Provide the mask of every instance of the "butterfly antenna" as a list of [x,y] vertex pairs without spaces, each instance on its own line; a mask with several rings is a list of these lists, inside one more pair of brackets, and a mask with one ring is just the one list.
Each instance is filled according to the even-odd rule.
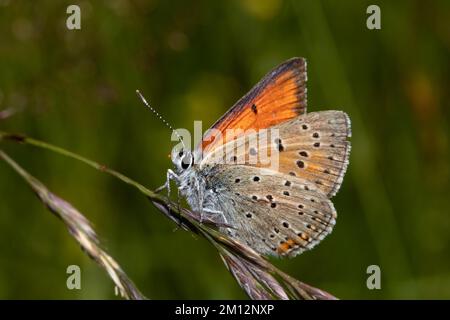
[[145,98],[140,92],[141,91],[137,90],[136,91],[137,94],[144,104],[146,106],[165,124],[171,131],[175,133],[177,137],[183,145],[183,146],[186,150],[186,147],[181,136],[179,135],[177,131],[173,129],[173,128],[157,111],[152,107],[149,104]]

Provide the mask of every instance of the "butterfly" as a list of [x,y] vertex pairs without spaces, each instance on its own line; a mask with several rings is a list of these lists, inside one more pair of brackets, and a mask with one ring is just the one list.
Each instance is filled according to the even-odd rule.
[[[347,138],[351,136],[350,120],[346,113],[339,111],[306,112],[307,105],[306,84],[307,78],[305,58],[292,58],[273,69],[212,126],[204,135],[201,143],[191,152],[185,147],[172,149],[171,157],[176,171],[168,170],[166,187],[170,187],[170,180],[175,180],[181,195],[185,197],[191,209],[204,215],[220,216],[227,225],[220,229],[234,239],[243,243],[265,256],[292,257],[314,247],[331,232],[335,224],[337,215],[331,199],[340,188],[349,162],[350,144]],[[250,160],[256,149],[277,152],[277,167]],[[268,138],[266,145],[249,146],[248,140],[251,136],[259,138],[263,130],[271,130],[278,133],[275,139]],[[227,134],[236,131],[241,134]],[[222,137],[217,139],[217,133]]]

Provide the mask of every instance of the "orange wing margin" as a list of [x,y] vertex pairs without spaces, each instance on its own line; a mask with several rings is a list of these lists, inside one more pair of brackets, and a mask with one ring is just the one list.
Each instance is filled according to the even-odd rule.
[[202,147],[204,153],[209,153],[219,145],[223,144],[236,138],[232,136],[225,137],[225,131],[228,129],[239,129],[246,130],[251,128],[257,130],[270,127],[288,120],[302,114],[306,113],[307,100],[306,95],[306,60],[303,58],[293,58],[283,63],[271,71],[244,96],[210,128],[221,131],[222,137],[215,144],[214,132],[207,132],[203,138]]

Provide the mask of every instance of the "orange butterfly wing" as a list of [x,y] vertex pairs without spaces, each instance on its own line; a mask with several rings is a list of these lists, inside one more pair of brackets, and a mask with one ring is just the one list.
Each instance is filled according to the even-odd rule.
[[[207,132],[203,138],[202,148],[205,153],[209,153],[218,146],[226,143],[236,138],[235,136],[225,134],[226,129],[239,129],[246,130],[251,128],[257,130],[270,127],[277,124],[284,122],[306,112],[307,99],[306,98],[306,60],[302,58],[292,58],[275,68],[270,72],[244,96],[211,127],[212,131]],[[221,134],[223,139],[215,139],[214,133],[217,129]]]

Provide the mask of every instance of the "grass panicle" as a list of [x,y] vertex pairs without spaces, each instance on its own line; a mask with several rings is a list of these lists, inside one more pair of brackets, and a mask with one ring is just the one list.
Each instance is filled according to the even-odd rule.
[[115,260],[102,248],[97,235],[88,219],[69,203],[56,195],[49,190],[38,180],[27,172],[5,153],[4,151],[0,150],[0,158],[10,165],[26,182],[46,207],[64,223],[72,236],[78,243],[86,254],[99,265],[106,270],[107,273],[114,283],[120,295],[124,298],[128,299],[141,300],[145,298]]

